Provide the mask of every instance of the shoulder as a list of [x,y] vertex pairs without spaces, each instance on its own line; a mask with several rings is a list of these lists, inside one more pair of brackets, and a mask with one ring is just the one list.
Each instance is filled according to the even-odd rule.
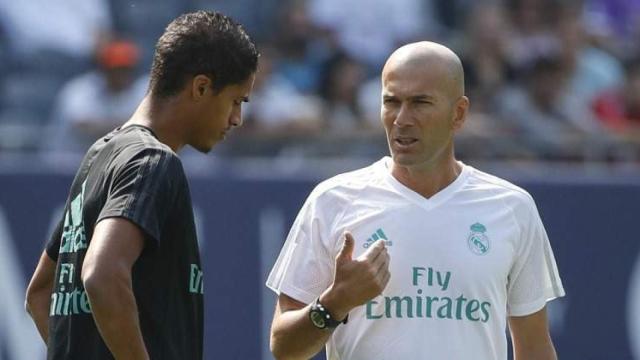
[[314,188],[309,197],[310,200],[323,202],[330,201],[339,204],[350,203],[357,197],[361,195],[363,191],[381,179],[380,175],[381,171],[380,167],[384,165],[379,161],[372,165],[352,171],[339,174],[321,182]]
[[168,146],[158,141],[148,129],[133,127],[118,130],[111,138],[107,137],[104,139],[110,143],[112,156],[112,163],[115,168],[140,168],[149,175],[158,173],[162,175],[168,173],[183,173],[182,163],[176,153]]
[[117,129],[105,137],[105,141],[112,142],[114,148],[119,148],[131,152],[135,152],[142,151],[146,153],[160,153],[165,154],[168,156],[177,156],[169,146],[159,141],[150,130],[144,127],[136,126],[130,126]]
[[476,196],[501,202],[512,209],[518,215],[526,215],[530,212],[536,209],[535,201],[528,191],[504,179],[470,167],[470,172],[468,184],[469,189],[475,192]]

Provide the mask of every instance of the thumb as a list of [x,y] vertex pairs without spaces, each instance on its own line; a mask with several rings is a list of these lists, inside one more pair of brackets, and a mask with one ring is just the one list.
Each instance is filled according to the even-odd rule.
[[348,261],[352,259],[353,252],[354,248],[354,239],[351,233],[349,232],[345,232],[344,235],[344,242],[342,247],[337,257],[338,260],[346,260]]

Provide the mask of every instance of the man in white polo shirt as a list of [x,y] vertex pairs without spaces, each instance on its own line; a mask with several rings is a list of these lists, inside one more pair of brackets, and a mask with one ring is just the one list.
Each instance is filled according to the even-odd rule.
[[277,359],[307,359],[320,351],[326,343],[328,359],[370,360],[377,359],[507,359],[507,342],[505,331],[508,324],[512,337],[515,359],[556,359],[556,354],[547,327],[546,301],[565,295],[549,242],[533,200],[527,192],[503,180],[475,169],[454,159],[453,134],[463,126],[470,100],[464,95],[464,75],[459,58],[449,48],[430,42],[418,42],[401,47],[389,57],[382,72],[382,118],[391,154],[368,167],[331,178],[317,186],[302,207],[266,284],[279,295],[271,332],[271,349]]

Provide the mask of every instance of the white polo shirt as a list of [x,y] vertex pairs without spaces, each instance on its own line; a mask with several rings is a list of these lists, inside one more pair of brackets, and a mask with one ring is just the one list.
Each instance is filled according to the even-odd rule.
[[313,302],[333,281],[335,255],[341,250],[343,231],[350,230],[355,238],[354,259],[377,239],[385,239],[390,256],[390,282],[381,295],[350,312],[348,324],[337,327],[327,344],[327,359],[372,360],[381,359],[507,359],[506,316],[524,316],[542,309],[548,300],[565,295],[551,248],[533,199],[526,191],[508,182],[463,164],[461,174],[449,186],[427,199],[401,184],[390,173],[391,158],[386,157],[368,167],[336,176],[319,184],[310,195],[300,211],[267,281],[267,287],[305,303]]

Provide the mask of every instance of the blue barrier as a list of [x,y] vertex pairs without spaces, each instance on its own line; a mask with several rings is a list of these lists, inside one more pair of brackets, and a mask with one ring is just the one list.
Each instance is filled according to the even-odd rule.
[[[635,359],[640,359],[640,205],[640,185],[588,184],[521,182],[522,186],[531,192],[537,202],[552,243],[567,295],[563,300],[553,302],[550,308],[553,336],[561,359]],[[272,313],[274,296],[264,286],[265,277],[298,210],[314,183],[308,180],[260,180],[196,177],[190,181],[201,243],[205,276],[206,319],[205,355],[207,359],[268,359],[268,328]],[[0,307],[0,358],[14,360],[41,358],[44,349],[22,308],[24,289],[45,241],[65,199],[71,176],[48,174],[1,174],[0,180],[0,245],[3,249],[0,255],[0,288],[5,305]]]

